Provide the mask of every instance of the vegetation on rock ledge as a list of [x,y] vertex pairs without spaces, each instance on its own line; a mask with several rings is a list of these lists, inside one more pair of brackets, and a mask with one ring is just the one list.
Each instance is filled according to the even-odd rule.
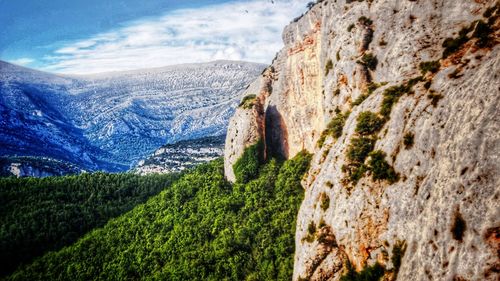
[[327,127],[320,137],[318,141],[318,146],[321,147],[323,146],[324,142],[328,136],[332,136],[334,139],[338,139],[342,134],[345,123],[350,113],[351,112],[347,112],[343,113],[339,113],[328,123]]
[[253,107],[255,103],[256,99],[256,95],[255,94],[251,94],[246,96],[242,99],[242,100],[239,105],[239,107],[241,107],[245,109],[249,109]]

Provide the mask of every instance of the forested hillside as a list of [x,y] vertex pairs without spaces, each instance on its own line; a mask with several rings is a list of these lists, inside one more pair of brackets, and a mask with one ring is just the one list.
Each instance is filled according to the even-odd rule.
[[52,177],[40,179],[34,178],[0,178],[0,276],[7,274],[23,263],[30,262],[33,258],[52,250],[58,250],[77,241],[82,235],[95,228],[103,226],[109,219],[120,215],[130,210],[137,205],[144,202],[150,197],[157,194],[179,176],[175,174],[140,176],[129,174],[114,174],[97,173],[93,174],[83,174],[76,176]]
[[102,228],[94,230],[76,243],[57,252],[49,253],[11,275],[6,280],[136,280],[140,279],[187,280],[291,280],[293,270],[294,238],[297,211],[303,196],[300,180],[309,166],[310,156],[303,153],[283,163],[271,159],[263,165],[255,149],[248,149],[240,163],[245,166],[238,178],[245,180],[232,185],[224,179],[222,159],[205,164],[186,174],[171,186],[133,210],[109,222]]

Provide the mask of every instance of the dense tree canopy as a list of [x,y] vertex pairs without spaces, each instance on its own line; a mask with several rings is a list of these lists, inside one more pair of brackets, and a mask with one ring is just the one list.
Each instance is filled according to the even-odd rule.
[[137,205],[144,202],[150,197],[157,194],[179,176],[175,175],[152,175],[143,177],[131,174],[116,174],[94,173],[75,176],[41,178],[0,178],[0,277],[12,271],[20,264],[29,262],[35,257],[43,254],[51,250],[58,250],[77,241],[82,235],[97,227],[101,227],[111,218],[116,217],[130,210]]
[[23,267],[6,279],[11,280],[137,280],[141,279],[156,280],[291,280],[293,269],[294,241],[296,217],[304,193],[299,181],[309,166],[310,156],[302,152],[293,159],[282,163],[272,159],[260,167],[258,175],[246,183],[229,184],[223,177],[223,162],[219,160],[203,165],[184,175],[171,186],[129,212],[108,222],[103,228],[96,229],[74,244],[57,252],[50,252],[30,265]]

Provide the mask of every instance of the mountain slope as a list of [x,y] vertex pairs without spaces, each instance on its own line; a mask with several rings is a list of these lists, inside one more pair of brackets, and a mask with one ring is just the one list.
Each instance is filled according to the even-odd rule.
[[179,178],[177,174],[140,176],[129,174],[84,173],[76,176],[54,177],[39,179],[0,178],[0,261],[2,265],[0,269],[0,277],[10,273],[22,264],[27,264],[37,257],[51,251],[56,251],[75,242],[86,233],[97,227],[102,227],[107,221],[124,213],[145,202],[148,198],[157,194]]
[[223,151],[225,135],[220,136],[207,137],[176,142],[176,143],[165,145],[157,149],[153,154],[138,162],[137,166],[133,170],[133,172],[141,175],[153,173],[165,173],[182,171],[196,166],[202,163],[214,160],[223,156]]
[[[498,280],[500,260],[498,255],[500,226],[498,198],[500,183],[500,139],[499,88],[500,58],[500,3],[493,1],[392,1],[384,0],[362,1],[327,1],[319,1],[302,17],[285,28],[283,35],[285,46],[265,72],[246,92],[248,102],[238,108],[229,125],[225,149],[225,167],[227,179],[235,181],[235,165],[247,147],[260,142],[265,145],[266,155],[289,158],[304,149],[314,154],[311,167],[304,182],[305,197],[300,209],[297,223],[294,280],[383,280],[446,280]],[[325,243],[325,236],[335,243]]]
[[262,65],[242,62],[218,61],[210,63],[182,65],[153,69],[73,77],[64,77],[32,70],[0,62],[0,123],[2,127],[0,134],[0,156],[45,156],[73,163],[87,170],[103,169],[110,171],[118,171],[126,169],[161,145],[181,140],[224,134],[228,120],[240,98],[239,94],[262,69]]
[[74,244],[59,251],[49,253],[8,276],[5,280],[149,280],[288,280],[292,277],[293,265],[293,241],[295,218],[303,193],[299,182],[309,165],[310,155],[301,154],[294,159],[281,164],[274,160],[262,166],[258,174],[247,182],[230,185],[224,180],[222,160],[218,160],[202,165],[187,173],[179,180],[146,203],[111,221],[102,228],[96,229]]
[[83,135],[83,131],[72,124],[71,119],[62,112],[62,108],[67,102],[67,89],[76,82],[73,80],[0,62],[0,156],[44,156],[78,165],[81,169],[92,170],[101,168],[112,171],[120,170],[126,167],[113,162],[109,154],[93,146]]

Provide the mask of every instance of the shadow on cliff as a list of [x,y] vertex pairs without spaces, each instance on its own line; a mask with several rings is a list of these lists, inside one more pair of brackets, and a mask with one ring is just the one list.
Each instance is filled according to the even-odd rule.
[[281,160],[288,159],[289,153],[288,140],[288,133],[286,125],[283,118],[281,114],[274,105],[270,105],[267,109],[265,115],[265,128],[266,150],[266,154],[268,158],[276,158]]

